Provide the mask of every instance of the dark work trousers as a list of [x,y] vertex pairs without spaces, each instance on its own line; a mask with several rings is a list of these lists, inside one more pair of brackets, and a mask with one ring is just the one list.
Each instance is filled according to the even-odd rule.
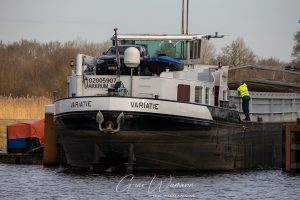
[[242,106],[243,112],[245,116],[246,121],[247,120],[250,120],[249,108],[249,104],[250,98],[249,96],[246,96],[242,97]]

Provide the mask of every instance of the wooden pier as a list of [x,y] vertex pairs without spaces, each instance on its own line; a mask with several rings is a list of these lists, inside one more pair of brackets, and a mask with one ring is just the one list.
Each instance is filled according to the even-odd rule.
[[42,160],[43,156],[42,154],[38,154],[22,153],[0,153],[0,163],[11,164],[34,164],[38,165],[42,164]]

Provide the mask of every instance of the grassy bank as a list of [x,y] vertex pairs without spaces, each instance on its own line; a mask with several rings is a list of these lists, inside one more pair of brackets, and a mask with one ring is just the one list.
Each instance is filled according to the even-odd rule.
[[44,97],[21,97],[15,98],[3,96],[0,96],[0,150],[6,148],[6,126],[13,123],[30,119],[39,119],[44,118],[44,109],[45,105],[51,103],[51,99]]

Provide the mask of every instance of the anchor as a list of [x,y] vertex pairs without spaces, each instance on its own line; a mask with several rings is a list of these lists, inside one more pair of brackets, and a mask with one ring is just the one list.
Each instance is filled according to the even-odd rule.
[[116,120],[117,126],[117,128],[116,129],[112,129],[114,128],[114,123],[111,121],[107,121],[106,124],[106,128],[102,128],[101,124],[104,122],[104,117],[101,111],[99,109],[99,111],[96,116],[96,120],[99,125],[99,127],[98,125],[100,131],[106,133],[116,133],[120,131],[121,123],[125,122],[124,121],[124,114],[123,112],[119,114],[119,115]]

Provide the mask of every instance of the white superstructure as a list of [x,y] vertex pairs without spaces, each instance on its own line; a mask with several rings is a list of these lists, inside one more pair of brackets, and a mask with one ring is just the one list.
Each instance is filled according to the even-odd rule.
[[151,57],[160,50],[156,48],[167,49],[168,53],[174,55],[176,59],[180,60],[186,65],[182,71],[171,71],[167,70],[159,74],[155,74],[151,76],[132,76],[132,92],[130,85],[131,77],[128,75],[107,75],[85,74],[85,70],[89,64],[95,62],[93,57],[81,54],[77,54],[76,67],[72,72],[72,74],[68,79],[69,88],[68,93],[68,97],[87,96],[105,96],[109,95],[109,89],[114,87],[118,81],[122,81],[123,95],[127,97],[130,93],[134,97],[152,98],[210,105],[220,105],[220,101],[227,101],[228,66],[221,67],[209,65],[200,65],[201,44],[201,40],[206,39],[207,36],[201,35],[162,35],[118,35],[119,44],[125,44],[142,45],[146,47]]

